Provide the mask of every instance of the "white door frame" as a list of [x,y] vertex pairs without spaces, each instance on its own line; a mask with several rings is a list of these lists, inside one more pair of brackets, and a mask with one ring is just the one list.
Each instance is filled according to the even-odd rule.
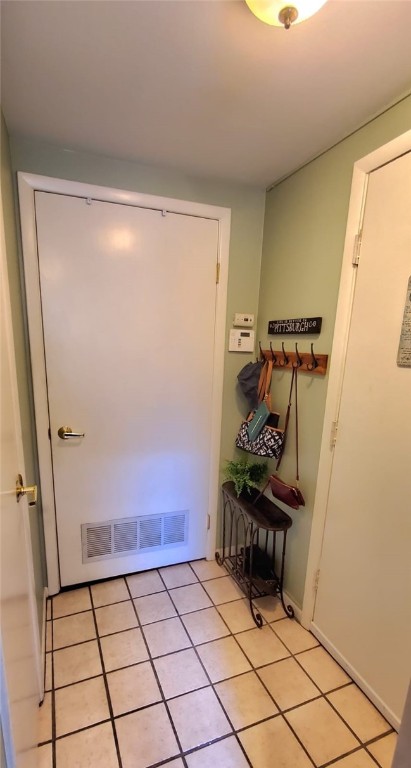
[[338,420],[354,294],[357,271],[352,263],[356,237],[361,228],[369,175],[371,172],[411,150],[411,130],[410,130],[357,161],[354,165],[340,283],[325,411],[314,507],[301,622],[308,629],[311,625],[314,614],[317,576],[320,565],[334,453],[331,441],[333,426]]
[[[9,275],[6,257],[6,245],[4,225],[2,192],[0,188],[0,300],[4,306],[6,342],[4,352],[8,357],[10,370],[11,390],[13,405],[13,416],[17,453],[16,476],[19,471],[23,478],[23,486],[27,480],[25,465],[19,399],[11,305]],[[39,627],[37,609],[28,502],[27,496],[23,496],[19,503],[21,508],[18,514],[22,516],[24,535],[24,539],[21,543],[27,557],[28,587],[28,598],[31,623],[31,639],[37,683],[38,703],[42,702],[44,695],[45,640],[41,641],[42,627]],[[14,766],[15,760],[12,723],[10,716],[10,706],[9,695],[15,695],[15,691],[9,691],[6,679],[6,660],[3,653],[2,637],[0,632],[0,723],[3,736],[4,747],[7,765]]]
[[217,220],[219,225],[218,260],[220,265],[219,282],[217,287],[211,433],[211,454],[209,488],[209,507],[210,525],[207,535],[207,559],[213,559],[216,543],[223,383],[228,272],[231,210],[226,208],[105,187],[19,172],[18,177],[23,252],[34,398],[46,551],[49,595],[56,594],[60,588],[54,490],[51,450],[48,434],[49,420],[47,388],[37,247],[34,192],[39,191],[48,192],[165,211]]

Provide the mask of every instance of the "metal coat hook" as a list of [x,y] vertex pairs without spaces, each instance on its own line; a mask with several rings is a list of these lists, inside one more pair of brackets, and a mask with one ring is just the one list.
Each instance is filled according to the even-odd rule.
[[282,349],[283,359],[279,361],[279,364],[283,367],[287,366],[289,362],[289,359],[285,352],[284,346],[284,342],[282,342]]
[[307,364],[307,369],[309,370],[313,370],[319,366],[319,363],[315,356],[313,348],[313,343],[311,343],[311,362]]
[[297,343],[295,343],[295,352],[288,353],[285,351],[284,342],[281,342],[281,349],[273,349],[271,341],[269,344],[269,349],[262,349],[261,342],[259,342],[259,346],[260,360],[270,362],[273,368],[292,369],[299,369],[303,372],[322,376],[326,374],[328,362],[328,355],[318,353],[317,356],[314,352],[314,347],[311,342],[311,352],[299,352]]
[[303,362],[303,361],[298,351],[298,345],[299,344],[295,343],[296,356],[296,360],[293,364],[293,367],[298,368],[302,366]]

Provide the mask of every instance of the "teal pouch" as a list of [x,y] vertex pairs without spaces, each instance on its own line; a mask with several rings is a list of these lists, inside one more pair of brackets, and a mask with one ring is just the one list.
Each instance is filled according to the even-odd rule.
[[268,419],[270,415],[270,411],[264,399],[258,407],[254,414],[254,415],[247,425],[247,429],[248,435],[250,442],[253,442],[258,436],[262,430]]

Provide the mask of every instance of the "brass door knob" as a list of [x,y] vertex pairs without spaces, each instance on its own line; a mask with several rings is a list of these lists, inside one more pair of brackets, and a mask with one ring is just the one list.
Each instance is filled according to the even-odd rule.
[[16,481],[16,498],[18,503],[23,495],[30,494],[32,498],[29,502],[31,504],[35,504],[37,501],[37,485],[23,486],[23,479],[21,474],[18,474]]
[[64,440],[72,438],[81,438],[85,437],[85,433],[73,432],[72,428],[68,426],[63,426],[58,429],[58,433],[57,433],[60,438]]

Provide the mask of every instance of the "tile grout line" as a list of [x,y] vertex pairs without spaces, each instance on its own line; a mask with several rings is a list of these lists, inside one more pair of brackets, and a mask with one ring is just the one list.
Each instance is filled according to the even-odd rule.
[[[376,709],[371,701],[350,676],[343,670],[349,679],[349,681],[328,691],[322,691],[319,686],[306,670],[300,662],[298,656],[316,648],[320,648],[326,650],[318,641],[315,646],[295,653],[288,648],[292,658],[296,661],[299,666],[315,686],[316,688],[320,690],[321,696],[315,698],[303,703],[306,703],[323,697],[333,710],[342,721],[359,743],[361,748],[366,749],[366,745],[374,740],[377,740],[386,736],[394,730],[388,723],[389,729],[371,740],[363,741],[360,737],[349,724],[328,697],[330,694],[348,687],[352,685],[364,695],[372,706]],[[274,628],[270,625],[277,638],[287,647],[286,644],[276,632]],[[335,663],[342,669],[341,665],[336,662]],[[304,706],[302,704],[298,706]]]
[[[136,600],[145,597],[167,593],[175,589],[179,589],[182,587],[175,587],[170,590],[166,589],[155,592],[151,592],[145,595],[131,596],[132,597],[125,600],[121,600],[116,602],[104,604],[96,607],[95,610],[112,606],[121,603],[129,602],[129,599]],[[188,615],[207,610],[213,607],[217,610],[219,606],[232,604],[246,598],[238,596],[240,597],[221,603],[215,604],[212,601],[211,605],[185,612],[184,614],[177,614],[178,616],[183,615]],[[57,617],[54,621],[58,621],[62,619],[70,618],[85,613],[90,612],[91,608]],[[155,624],[166,619],[159,619],[159,620],[147,622],[149,624]],[[194,584],[189,584],[181,586],[194,586]],[[62,650],[60,649],[70,646],[64,646],[55,650]],[[273,621],[281,621],[284,617],[281,618]],[[241,632],[250,631],[248,630],[241,630]],[[128,630],[120,630],[118,632],[126,631]],[[211,599],[207,593],[207,597],[211,600]],[[117,632],[114,633],[107,633],[110,634],[116,634]],[[79,642],[88,642],[87,640]],[[139,574],[131,574],[135,576]]]
[[108,717],[88,725],[82,726],[72,731],[67,731],[69,732],[59,735],[61,736],[56,736],[55,742],[57,743],[62,741],[65,739],[90,730],[99,726],[107,724],[111,724],[111,719],[109,715]]
[[388,737],[388,736],[393,734],[397,734],[397,733],[393,727],[390,727],[390,730],[383,733],[366,741],[364,744],[366,748],[368,748],[382,739]]
[[[288,720],[284,715],[288,712],[301,707],[308,703],[307,701],[302,702],[294,707],[284,710],[278,706],[276,701],[258,674],[258,667],[255,667],[245,650],[242,648],[235,635],[232,632],[232,635],[236,641],[240,649],[244,654],[250,664],[252,669],[257,676],[261,683],[272,700],[286,724],[290,729],[308,757],[315,766],[314,761],[303,743]],[[275,631],[271,624],[264,619],[265,625],[269,627],[276,637],[284,646],[290,655],[282,659],[276,661],[281,661],[290,658],[295,659],[296,653],[295,655],[282,639]],[[354,737],[356,738],[360,745],[364,747],[363,743],[336,709],[332,707],[338,716],[349,729]],[[322,698],[324,699],[332,706],[326,697],[326,694],[322,692],[314,681],[307,675],[319,692],[319,695],[310,701],[316,701]],[[344,757],[344,755],[340,755],[339,758]],[[321,644],[318,644],[313,647],[317,647]],[[256,724],[254,724],[247,727],[252,727]],[[304,649],[308,651],[312,649]],[[283,617],[285,619],[290,617]],[[303,666],[299,664],[300,668]],[[215,607],[214,601],[212,601]],[[269,664],[265,666],[271,666]],[[267,718],[268,720],[272,718]],[[246,728],[241,730],[246,730]]]
[[[312,648],[307,649],[293,653],[291,656],[310,680],[321,693],[321,697],[316,697],[292,708],[285,710],[285,713],[311,702],[323,698],[328,703],[359,743],[359,746],[344,755],[341,755],[331,761],[324,764],[321,768],[334,764],[337,761],[346,756],[354,753],[360,749],[364,749],[367,753],[374,761],[381,768],[377,760],[367,748],[368,744],[381,739],[385,737],[391,733],[395,732],[393,728],[389,726],[389,730],[384,732],[371,740],[362,741],[362,739],[356,733],[328,698],[329,694],[333,693],[353,685],[359,690],[361,691],[352,678],[343,669],[340,664],[333,659],[333,660],[347,676],[349,681],[327,691],[322,691],[318,685],[301,663],[298,657],[316,648],[321,648],[327,653],[326,649],[319,643]],[[366,697],[372,706],[374,706],[370,700]],[[274,628],[271,629],[275,632]],[[278,637],[277,633],[274,634]]]
[[[74,647],[81,645],[85,645],[86,644],[94,641],[96,637],[92,637],[85,640],[83,640],[69,645],[63,646],[56,648],[54,652],[57,653],[60,651],[67,650]],[[92,611],[89,612],[92,613]]]
[[231,732],[233,733],[228,733],[211,740],[196,747],[191,748],[185,751],[185,756],[188,757],[202,751],[211,746],[218,744],[231,738],[234,738],[247,762],[248,766],[251,768],[253,768],[252,764],[241,743],[237,737],[236,731]]
[[[146,638],[143,629],[134,600],[131,596],[131,591],[126,578],[126,586],[130,595],[132,605],[145,647],[149,657],[148,660],[157,683],[164,707],[165,707],[180,753],[179,758],[180,756],[183,761],[185,768],[187,768],[186,762],[184,759],[182,746],[178,734],[171,716],[167,701],[164,694],[153,660],[151,655],[149,646]],[[168,761],[175,758],[169,757]]]
[[[84,608],[84,609],[61,615],[56,617],[53,621],[59,621],[60,619],[64,619],[79,615],[83,613],[89,612],[92,608]],[[96,610],[102,607],[106,607],[120,603],[128,602],[129,598],[122,600],[118,600],[107,603],[100,605],[95,605],[94,608]],[[64,593],[67,594],[69,593]]]
[[[324,694],[325,701],[328,703],[333,710],[339,717],[349,730],[354,737],[355,737],[362,747],[366,749],[366,745],[370,740],[363,741],[359,735],[357,735],[353,729],[337,709],[332,702],[328,699],[326,694]],[[384,732],[381,736],[388,735],[392,730],[390,727],[389,731]],[[360,690],[352,680],[351,684],[359,690]],[[343,687],[348,687],[347,685]]]
[[380,764],[375,756],[368,750],[367,746],[365,746],[364,749],[366,753],[375,763],[378,767],[379,768],[381,768],[381,764]]
[[[231,635],[236,642],[240,650],[244,655],[250,665],[252,670],[274,704],[278,711],[276,715],[266,719],[267,721],[276,717],[280,716],[285,723],[290,729],[294,735],[301,747],[304,751],[311,763],[315,766],[315,764],[304,745],[300,739],[291,727],[288,722],[283,715],[281,709],[274,698],[261,679],[257,672],[257,669],[252,662],[245,651],[241,646],[237,639],[236,635],[230,629]],[[271,626],[262,615],[263,622],[263,626]],[[282,643],[281,639],[276,636],[286,649],[292,656],[291,652],[284,643]],[[255,726],[255,724],[251,724],[242,730],[246,730]],[[253,631],[258,628],[256,627],[249,630],[244,631]],[[237,736],[239,742],[242,749],[243,747],[240,741]],[[244,596],[247,598],[247,595]],[[277,660],[279,661],[283,659]],[[247,759],[249,759],[247,755]]]
[[[225,709],[206,669],[194,643],[181,617],[182,615],[186,616],[188,614],[180,614],[176,605],[170,593],[171,590],[167,590],[170,599],[173,604],[182,625],[190,641],[192,650],[193,650],[200,665],[203,670],[207,680],[209,681],[209,686],[216,697],[221,707],[231,729],[231,733],[225,734],[215,739],[211,739],[207,744],[201,744],[195,747],[190,750],[186,750],[186,753],[192,754],[210,745],[234,735],[235,738],[249,765],[252,768],[251,763],[235,731],[234,726]],[[211,605],[199,610],[207,610],[215,606],[207,591],[203,586],[201,581],[198,578],[198,583],[200,583],[209,600],[211,601]],[[165,586],[165,582],[159,569],[160,576]],[[188,565],[197,577],[189,562]],[[190,611],[187,613],[196,613],[196,611]],[[195,691],[187,691],[187,693],[192,693]],[[227,627],[229,633],[231,628]],[[190,585],[181,585],[185,587]],[[184,692],[181,696],[185,696]],[[186,761],[183,762],[186,766]]]
[[[232,730],[232,734],[227,734],[224,736],[229,736],[234,735],[235,738],[250,767],[252,768],[251,763],[237,735],[236,730],[219,696],[204,664],[196,648],[189,635],[190,642],[192,643],[192,648],[209,682],[212,689]],[[194,753],[200,749],[206,746],[203,744],[192,750]],[[170,598],[177,611],[176,606],[171,595],[169,595]],[[184,626],[183,622],[180,616],[180,620],[183,626]],[[211,601],[215,609],[215,606],[212,600]],[[210,743],[215,743],[215,739]],[[221,736],[220,740],[225,737]],[[229,627],[227,628],[230,632]],[[160,576],[162,579],[161,573]]]
[[[222,606],[234,603],[244,599],[240,597],[238,600],[230,601],[226,603],[213,604],[204,608],[200,608],[181,614],[153,621],[147,622],[141,626],[152,626],[168,619],[179,618],[183,621],[182,617],[191,615],[195,613],[205,612],[206,610],[215,609],[218,613],[221,619],[227,627],[229,634],[234,634],[228,626],[222,615],[218,609]],[[76,645],[83,645],[96,639],[92,637],[85,640],[78,641],[74,643],[56,648],[55,652],[68,649]],[[59,617],[53,621],[79,616],[82,613],[92,613],[91,608],[84,611],[78,612]],[[112,632],[108,632],[100,637],[109,637],[129,631],[130,627]],[[130,598],[126,600],[115,603],[111,603],[99,606],[95,609],[98,610],[122,603],[130,602]],[[149,597],[155,594],[162,594],[168,592],[166,589],[159,592],[153,593],[146,595],[141,595],[137,597],[131,597],[131,601],[137,600],[141,597]],[[250,628],[238,631],[236,634],[243,634],[251,630]],[[200,644],[205,644],[209,642],[213,642],[213,640],[208,640]],[[283,620],[277,618],[273,623]],[[297,652],[300,654],[306,652],[306,650]],[[266,620],[267,625],[271,625]],[[255,627],[251,627],[253,630]]]
[[[175,619],[179,619],[186,634],[190,645],[186,648],[177,649],[168,653],[163,653],[156,655],[150,654],[154,660],[165,658],[167,656],[171,656],[194,647],[194,643],[189,634],[189,633],[182,620],[182,616],[188,615],[190,614],[181,614],[165,619],[161,619],[156,622],[152,622],[148,624],[143,624],[142,627],[143,633],[145,627],[153,626],[155,624],[160,624],[165,621],[171,621]],[[59,686],[56,690],[68,688],[81,682],[85,682],[88,680],[92,680],[98,677],[102,677],[100,672],[99,674],[73,681],[64,685]],[[85,640],[79,643],[74,643],[71,645],[63,646],[56,651],[57,652],[77,647],[79,645],[84,645],[96,642],[96,638]],[[127,664],[123,667],[117,667],[113,670],[109,670],[109,673],[116,672],[146,663],[147,660],[143,659],[143,660],[129,664]],[[100,635],[101,638],[112,637],[118,634],[123,634],[131,631],[134,627],[128,628],[107,634],[108,635]],[[223,639],[231,634],[229,627],[227,627],[228,635],[226,635],[221,638],[216,638],[206,641],[203,643],[197,643],[198,646],[208,645],[218,639]],[[210,608],[215,609],[214,605],[201,610],[210,610]],[[118,603],[131,602],[128,600],[122,600]],[[178,698],[178,696],[172,696],[171,698]],[[109,605],[114,605],[117,603],[112,603]],[[97,606],[103,608],[107,606]],[[133,712],[138,710],[129,710]],[[225,678],[222,680],[229,679],[231,678]],[[221,620],[225,623],[222,617]],[[76,614],[70,614],[75,616]],[[137,708],[142,709],[143,707]]]
[[[303,743],[288,722],[285,717],[282,710],[279,706],[276,700],[258,674],[258,667],[255,667],[251,660],[241,646],[234,634],[234,637],[240,649],[244,654],[250,664],[253,671],[256,676],[276,707],[278,711],[274,717],[280,716],[281,718],[290,729],[306,755],[312,764],[315,766],[314,761]],[[270,626],[262,616],[264,623],[261,629],[265,626]],[[255,727],[252,724],[249,728]],[[287,651],[288,651],[287,647],[283,644]],[[281,661],[285,659],[280,659],[277,661]],[[284,657],[289,659],[290,657]],[[270,667],[270,664],[266,665]],[[267,718],[268,720],[273,718]]]
[[112,730],[115,746],[119,768],[123,768],[118,739],[115,727],[113,710],[105,667],[98,627],[96,614],[94,606],[92,591],[89,585],[89,594],[91,602],[94,623],[102,671],[103,680],[105,688]]
[[[284,642],[281,637],[278,636],[271,624],[263,617],[265,625],[270,627],[279,641],[282,643],[290,655],[267,664],[262,667],[255,667],[251,660],[247,655],[246,651],[242,648],[236,638],[236,634],[242,634],[242,632],[234,634],[226,624],[231,636],[236,640],[237,644],[249,663],[253,672],[257,675],[258,679],[276,707],[278,711],[275,715],[256,722],[237,730],[233,728],[235,734],[246,730],[281,715],[283,720],[290,729],[297,740],[312,763],[315,764],[308,751],[291,725],[284,715],[289,712],[294,710],[300,708],[311,701],[315,701],[326,697],[325,693],[322,692],[314,681],[307,675],[320,694],[319,695],[310,700],[305,701],[298,704],[285,710],[278,706],[276,701],[258,674],[258,669],[270,666],[273,663],[277,663],[285,660],[289,658],[295,658],[295,655],[287,646]],[[229,677],[218,681],[214,684],[210,678],[210,682],[227,718],[227,713],[215,687],[218,684],[227,680],[234,679]],[[215,604],[210,595],[209,596],[213,603],[213,606],[218,612],[224,622],[224,619],[218,611],[218,604]],[[207,671],[202,663],[201,659],[198,654],[196,654],[206,673],[207,675]],[[235,676],[234,677],[239,677],[249,673],[250,670]],[[201,643],[197,645],[204,645],[215,641],[216,640],[212,640],[205,643]],[[297,653],[301,653],[313,649],[309,648]],[[344,720],[338,712],[335,713],[338,715],[345,724]],[[355,733],[352,732],[355,738],[359,740]],[[282,621],[289,617],[283,616]],[[350,684],[346,684],[340,687],[345,687]],[[338,759],[339,759],[345,755],[340,755]],[[249,631],[253,631],[251,630],[244,630],[244,632]],[[318,644],[313,647],[317,647],[321,644]],[[282,620],[279,619],[272,622],[279,621]],[[237,601],[228,601],[232,603]],[[232,722],[228,717],[230,724]],[[220,605],[227,604],[225,603],[221,603]],[[197,646],[194,647],[195,650]],[[240,743],[242,749],[242,744]],[[172,599],[171,594],[170,597]]]
[[54,598],[52,598],[51,603],[51,642],[52,664],[52,682],[51,701],[52,723],[52,764],[53,768],[56,768],[57,764],[56,745],[56,707],[55,702],[56,698],[55,693],[55,681],[54,658],[54,622],[53,618],[54,614]]
[[[252,630],[242,630],[235,634],[230,628],[222,615],[219,611],[219,607],[228,603],[221,603],[215,604],[192,567],[190,561],[186,564],[190,567],[198,581],[196,582],[168,588],[160,572],[156,569],[161,579],[165,586],[165,590],[149,593],[138,597],[147,597],[151,594],[156,594],[167,593],[177,612],[176,616],[169,618],[178,618],[187,636],[190,643],[190,647],[194,652],[210,683],[210,685],[215,694],[232,729],[232,733],[224,735],[207,743],[207,745],[203,744],[190,750],[186,750],[186,754],[190,754],[199,750],[210,744],[216,743],[234,735],[249,764],[251,764],[239,739],[237,734],[277,717],[279,714],[290,729],[311,761],[313,761],[308,752],[284,715],[293,710],[299,708],[312,701],[316,701],[324,698],[334,711],[339,719],[343,722],[358,742],[358,747],[345,753],[326,763],[322,764],[322,768],[331,765],[347,756],[356,752],[363,748],[378,766],[378,762],[374,756],[367,750],[367,744],[375,743],[394,732],[392,728],[377,736],[370,740],[363,742],[346,722],[342,716],[327,698],[327,694],[340,690],[351,685],[357,686],[352,680],[336,688],[326,692],[322,692],[318,686],[301,664],[298,659],[298,655],[308,652],[317,647],[324,647],[319,644],[312,648],[304,649],[295,653],[290,650],[281,638],[277,634],[272,624],[287,618],[285,616],[272,622],[270,622],[263,617],[265,623],[287,650],[290,655],[286,657],[267,664],[260,667],[255,667],[237,640],[236,635]],[[274,703],[278,710],[277,714],[239,729],[235,729],[228,715],[215,687],[220,683],[249,673],[252,670],[271,699]],[[276,701],[259,676],[258,671],[288,658],[293,658],[297,662],[299,667],[308,678],[319,691],[319,695],[313,699],[305,701],[286,710],[282,710],[278,705]],[[233,637],[240,649],[251,666],[251,670],[220,680],[215,683],[212,682],[206,670],[197,650],[197,646],[206,645],[228,637]],[[228,630],[228,634],[221,638],[215,638],[195,645],[185,625],[182,617],[188,615],[211,609],[209,608],[214,608],[217,612],[219,617]],[[211,606],[190,611],[184,614],[180,614],[172,597],[173,590],[186,586],[193,586],[197,583],[201,584],[203,590],[211,601]],[[150,663],[157,681],[175,734],[177,738],[177,743],[181,746],[178,736],[167,705],[167,701],[183,696],[192,691],[185,692],[172,697],[166,698],[156,672],[154,661],[155,658],[163,658],[168,655],[173,655],[187,649],[179,649],[170,653],[162,654],[157,657],[152,656],[150,649],[146,640],[143,627],[161,623],[168,619],[161,619],[156,622],[150,622],[145,625],[141,624],[134,601],[130,588],[126,577],[122,577],[130,596],[133,607],[144,642],[149,655]],[[103,667],[103,676],[105,677],[105,670],[96,620],[94,603],[92,600],[92,609],[101,662]],[[52,689],[53,699],[55,694],[54,681],[54,645],[53,638],[54,634],[52,634]],[[107,698],[108,696],[110,711],[112,711],[111,702],[108,686],[105,679]],[[128,602],[128,599],[103,605],[97,607],[101,608],[119,603]],[[65,646],[56,650],[56,651],[82,644],[92,640],[87,640],[80,643],[75,643],[70,646]],[[55,754],[55,742],[57,737],[55,735],[55,717],[54,720],[53,754]],[[132,710],[119,716],[122,717],[134,711],[140,711],[148,707],[141,707],[136,710]],[[118,632],[110,633],[104,636],[111,636],[128,631],[130,628]],[[169,760],[175,758],[169,758],[154,765],[159,766],[166,764]],[[240,599],[245,599],[240,596],[234,600],[226,601],[229,603],[233,603]],[[87,611],[78,611],[73,614],[68,614],[67,616],[77,615]],[[142,662],[137,662],[137,664],[128,665],[119,669],[125,669],[129,666],[136,666]],[[181,758],[186,766],[184,758],[184,752],[181,748]],[[97,725],[93,724],[81,730],[86,730]],[[195,690],[201,690],[209,686],[201,686]],[[113,730],[115,731],[113,713],[112,718]],[[68,685],[73,685],[81,681],[76,681]],[[93,594],[89,584],[89,593]],[[95,679],[95,675],[86,679]],[[53,716],[55,707],[53,701]],[[207,579],[204,581],[211,581],[214,579]],[[51,620],[53,623],[53,611]],[[54,628],[52,622],[52,633]],[[53,768],[56,768],[54,761]],[[58,619],[67,617],[58,617]],[[155,768],[153,764],[152,768]]]
[[[161,566],[143,571],[135,571],[125,574],[112,576],[94,580],[90,582],[82,582],[78,584],[61,588],[59,594],[63,595],[69,593],[74,593],[83,589],[87,589],[90,587],[113,582],[122,579],[126,579],[135,575],[139,575],[145,573],[163,570],[169,568],[173,568],[177,565],[187,565],[191,568],[198,582],[209,581],[217,578],[221,578],[223,576],[214,576],[210,578],[200,579],[192,566],[192,562],[202,562],[205,558],[199,558],[198,560],[190,561],[186,561],[168,566]],[[154,594],[158,591],[156,589],[155,591],[147,594]],[[231,575],[226,571],[223,575]]]
[[[299,663],[299,667],[307,676],[317,690],[319,695],[301,702],[298,704],[284,709],[280,707],[264,683],[259,674],[259,670],[265,669],[274,664],[282,662],[288,659],[293,659],[297,662],[296,656],[273,630],[275,635],[282,643],[289,653],[290,655],[271,663],[256,668],[255,671],[264,687],[265,687],[268,693],[272,696],[273,700],[280,712],[285,713],[301,707],[310,702],[318,700],[325,695],[324,694],[316,683],[305,671]],[[267,625],[271,627],[271,623]],[[305,649],[309,651],[313,649]],[[306,651],[300,651],[301,653]]]
[[[211,680],[209,677],[207,670],[206,670],[202,661],[190,637],[189,636],[189,640],[192,648],[195,652],[200,664],[204,670],[207,678],[210,682],[210,684],[219,702],[228,721],[232,728],[232,734],[229,734],[235,736],[238,743],[248,762],[250,761],[246,753],[240,740],[238,739],[237,732],[232,723],[230,718],[229,718],[224,706],[215,688],[215,684]],[[282,715],[282,711],[270,693],[266,688],[264,684],[259,677],[258,678],[270,697],[273,701],[278,711],[275,715],[252,724],[243,728],[237,730],[241,732],[248,729],[262,722],[265,722],[279,715],[281,715],[283,719],[290,728],[292,730],[291,726],[289,724]],[[225,604],[227,603],[220,603],[216,605],[213,602],[211,598],[212,605],[207,608],[213,607],[218,613],[224,624],[226,624],[227,628],[229,632],[229,636],[232,636],[237,643],[239,645],[235,635],[230,629],[219,612],[217,606]],[[183,615],[188,615],[186,614],[179,614],[176,605],[173,600],[171,594],[172,590],[168,590],[166,586],[164,591],[167,593],[177,612],[177,616],[171,618],[179,618],[182,625],[184,626],[181,617]],[[247,672],[240,674],[245,674],[252,670],[253,671],[256,673],[256,669],[249,659],[247,655],[240,646],[240,650],[244,655],[247,660],[250,664],[251,670],[247,670]],[[294,734],[304,750],[311,761],[311,759],[303,744],[301,743],[299,738]],[[196,751],[204,747],[204,743],[198,747],[193,749],[192,751]],[[178,696],[170,698],[178,698],[187,694],[183,693]],[[132,600],[135,613],[138,614],[134,603]],[[168,619],[163,619],[156,622],[150,622],[153,623],[162,623],[160,622]],[[242,599],[240,597],[233,601],[227,601],[230,602],[237,602],[237,600]],[[159,575],[165,585],[164,580],[159,572]],[[303,704],[308,702],[304,702],[296,706],[303,706]],[[151,658],[151,652],[148,646],[148,651]],[[136,712],[147,707],[143,707],[138,710],[134,710]],[[187,613],[193,613],[198,612],[195,610]],[[216,684],[225,681],[223,680],[219,680]],[[141,625],[141,629],[142,628],[149,625]],[[264,621],[269,627],[269,623],[265,620]],[[133,710],[128,711],[130,712],[123,714],[130,714]],[[181,585],[181,587],[186,586],[191,586],[190,585]],[[140,624],[139,616],[137,615],[137,618]],[[221,739],[212,740],[212,744],[213,742]],[[208,610],[206,608],[198,610]],[[233,678],[224,678],[228,680]],[[200,688],[193,690],[202,690]],[[214,640],[207,642],[215,642]],[[126,601],[118,601],[121,602],[128,602]],[[173,655],[171,654],[164,654],[167,655]],[[160,683],[161,691],[162,689],[161,685]],[[251,631],[249,630],[243,630],[246,631]],[[127,582],[127,587],[129,586]],[[99,607],[104,607],[103,605]],[[240,632],[236,634],[241,634]],[[285,658],[290,658],[289,656]],[[237,675],[236,677],[242,675]],[[190,693],[190,691],[185,693]],[[178,653],[179,651],[174,652]],[[280,642],[282,642],[281,640],[280,638]],[[143,631],[144,634],[144,628]],[[164,700],[167,701],[167,699]],[[112,633],[115,634],[117,633]],[[220,638],[223,639],[225,638]],[[203,644],[198,644],[201,645]]]
[[[258,670],[265,667],[256,668],[252,665],[254,670],[263,686],[274,702],[283,718],[283,719],[315,767],[314,758],[310,755],[308,750],[305,746],[292,725],[289,721],[286,715],[309,704],[314,701],[319,701],[322,699],[329,703],[325,693],[320,690],[318,686],[305,671],[300,664],[299,665],[307,675],[319,692],[319,695],[311,699],[306,700],[286,709],[279,707],[274,697],[270,692],[258,673]],[[357,751],[364,746],[350,727],[350,730],[359,743],[358,747],[345,753],[338,755],[334,761],[340,760],[352,753]],[[273,663],[277,663],[290,659],[296,660],[296,655],[283,643],[291,655]],[[347,725],[339,713],[335,710],[339,718]],[[320,764],[322,768],[329,765],[329,761],[324,764]],[[344,684],[341,688],[347,687],[348,684]],[[271,665],[269,663],[265,668]],[[277,638],[282,642],[281,638]],[[305,652],[300,650],[300,653]]]
[[[281,637],[276,633],[272,623],[268,622],[263,618],[266,623],[274,633],[277,638],[285,647],[291,655],[272,663],[277,663],[292,657],[297,663],[313,684],[319,691],[320,695],[285,710],[281,709],[257,673],[259,668],[255,668],[251,661],[243,649],[242,649],[256,674],[279,710],[280,713],[283,714],[285,721],[314,764],[314,762],[289,721],[285,717],[289,712],[299,708],[309,703],[323,699],[328,703],[340,719],[359,743],[359,746],[353,750],[337,757],[336,760],[340,759],[363,747],[368,752],[366,748],[367,742],[363,742],[340,713],[333,705],[331,701],[327,698],[327,694],[331,693],[351,685],[358,687],[350,677],[350,683],[346,683],[339,687],[327,692],[322,692],[319,687],[298,661],[297,655],[319,647],[324,647],[319,643],[312,647],[295,653],[289,648]],[[389,734],[394,729],[391,729],[378,737],[381,738]],[[264,666],[271,666],[269,664]],[[323,764],[328,765],[329,763]]]
[[[266,686],[264,682],[258,674],[261,670],[278,663],[286,660],[291,657],[287,657],[271,664],[266,665],[263,667],[255,667],[225,678],[221,678],[213,683],[210,677],[210,681],[206,684],[182,693],[168,696],[166,700],[169,701],[180,698],[188,693],[204,689],[210,685],[215,686],[225,682],[244,677],[252,672],[256,673],[261,684],[275,704],[278,710],[272,717],[282,714],[286,714],[300,708],[309,703],[320,700],[324,696],[320,691],[318,695],[304,701],[286,708],[280,708],[275,699]],[[58,687],[54,690],[59,691],[102,677],[101,673],[84,678],[82,678]],[[117,667],[106,672],[109,675],[146,664],[150,660],[149,658],[120,667]],[[190,646],[176,650],[160,656],[152,656],[153,663],[159,659],[163,659],[169,656],[173,656],[188,650],[196,651],[196,647],[201,647],[201,643],[199,646]],[[115,719],[131,713],[137,712],[149,707],[158,702],[154,702],[133,709],[127,710],[127,712],[115,715]],[[373,743],[389,735],[393,730],[384,733],[364,743],[364,746],[369,743]],[[240,731],[251,726],[244,726],[236,729]],[[256,724],[270,718],[264,718],[260,721],[255,721]],[[94,724],[90,726],[85,726],[82,730],[93,726]],[[226,639],[228,636],[216,639]],[[204,666],[200,657],[200,664]],[[98,721],[105,722],[108,720]],[[72,733],[78,732],[74,730]],[[74,648],[75,646],[69,646]]]
[[[330,761],[325,762],[327,763],[320,764],[319,768],[329,768],[339,762],[342,758],[344,759],[349,756],[354,755],[364,749],[362,745],[359,746],[341,756],[338,756]],[[373,757],[373,760],[378,767],[381,768],[380,764]]]
[[[174,602],[172,597],[169,591],[169,596],[177,612],[181,622],[185,629],[189,637],[191,643],[191,647],[195,654],[197,659],[205,674],[206,678],[209,682],[209,685],[216,696],[219,703],[222,708],[224,714],[232,730],[231,734],[226,734],[223,736],[209,742],[207,743],[214,743],[226,737],[234,735],[240,747],[246,758],[249,765],[251,765],[249,761],[248,757],[245,753],[242,746],[237,737],[235,731],[233,724],[226,711],[215,689],[207,670],[204,665],[195,645],[194,644],[181,618],[181,616],[178,612],[177,606]],[[202,744],[197,747],[193,748],[190,753],[195,752],[206,746]],[[213,602],[210,597],[206,591],[203,586],[204,593],[206,593],[212,604],[209,608],[211,607],[215,607]],[[159,577],[162,578],[161,572]],[[194,692],[195,691],[190,691],[186,693]],[[191,567],[190,563],[188,567]],[[181,615],[187,615],[186,613]]]

